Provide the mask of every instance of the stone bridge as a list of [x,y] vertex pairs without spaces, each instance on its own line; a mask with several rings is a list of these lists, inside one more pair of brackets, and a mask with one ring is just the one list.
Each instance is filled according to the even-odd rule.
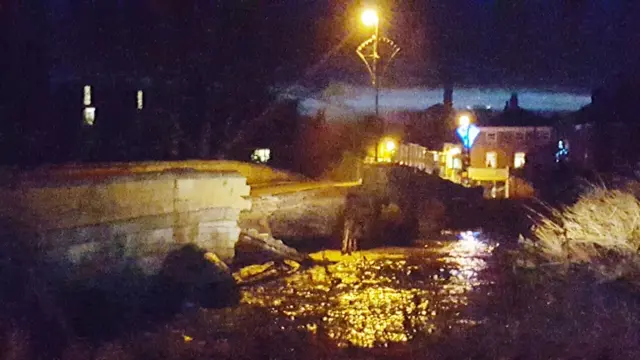
[[[46,259],[74,277],[90,277],[98,273],[116,271],[133,266],[150,275],[159,271],[166,254],[187,244],[193,244],[213,252],[226,262],[231,262],[241,227],[259,227],[264,219],[278,210],[300,204],[300,193],[309,194],[319,190],[332,188],[337,184],[309,182],[299,176],[257,165],[224,161],[186,161],[50,167],[27,171],[3,170],[0,174],[0,215],[6,235],[29,243]],[[339,206],[341,198],[332,198],[331,206]],[[252,212],[252,198],[255,206]]]
[[[253,164],[224,161],[184,161],[48,167],[27,171],[4,169],[0,171],[0,224],[5,233],[1,239],[27,245],[42,258],[73,278],[89,278],[97,274],[117,272],[132,267],[150,275],[159,271],[167,254],[189,243],[214,253],[228,264],[233,260],[241,229],[253,229],[290,241],[300,241],[297,247],[304,248],[318,241],[339,237],[346,195],[350,188],[361,183],[314,182],[296,175]],[[408,170],[378,167],[371,175],[365,176],[365,188],[374,193],[387,195],[410,211],[421,214],[429,221],[439,221],[434,214],[431,200],[463,193],[437,178],[414,177]],[[417,201],[422,203],[420,209],[410,204]]]

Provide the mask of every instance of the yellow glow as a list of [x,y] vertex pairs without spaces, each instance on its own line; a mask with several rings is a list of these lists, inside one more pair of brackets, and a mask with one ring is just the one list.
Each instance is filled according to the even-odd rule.
[[387,140],[386,145],[385,143],[387,151],[392,151],[396,149],[396,143],[392,140]]
[[490,168],[497,168],[497,153],[494,151],[490,151],[485,154],[485,167]]
[[[313,259],[327,261],[333,264],[312,267],[292,274],[274,282],[245,287],[242,294],[242,304],[266,309],[278,319],[286,319],[287,326],[314,334],[321,333],[340,347],[352,346],[366,348],[384,346],[410,341],[416,336],[431,334],[441,329],[470,326],[475,323],[462,312],[469,303],[468,293],[475,287],[486,282],[479,274],[486,266],[485,258],[492,253],[494,247],[476,238],[476,233],[463,233],[460,240],[436,246],[427,245],[425,250],[417,248],[358,252],[352,255],[343,255],[338,251],[325,251],[312,255]],[[413,286],[412,281],[416,276],[434,286]],[[437,259],[440,268],[432,269],[430,264]]]
[[458,147],[453,147],[448,150],[448,155],[450,156],[454,156],[460,154],[461,154],[461,149]]
[[379,142],[378,146],[378,157],[377,162],[392,162],[396,151],[398,147],[397,141],[392,138],[384,138]]
[[459,119],[458,124],[459,122],[459,126],[464,127],[469,126],[471,122],[471,120],[470,116],[465,114],[465,115],[460,116]]
[[363,12],[362,15],[361,19],[364,25],[369,27],[378,25],[379,19],[378,15],[376,11],[372,9],[368,9]]

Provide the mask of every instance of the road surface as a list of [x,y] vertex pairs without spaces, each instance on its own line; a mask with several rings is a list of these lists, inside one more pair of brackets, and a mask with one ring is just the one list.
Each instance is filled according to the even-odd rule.
[[251,186],[251,196],[256,197],[289,193],[304,191],[336,188],[353,187],[360,186],[362,182],[332,182],[327,181],[323,182],[295,182],[273,183],[255,185]]

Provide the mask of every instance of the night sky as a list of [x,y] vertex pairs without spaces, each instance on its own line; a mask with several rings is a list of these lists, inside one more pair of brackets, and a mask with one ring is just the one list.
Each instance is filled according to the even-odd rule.
[[[380,6],[387,15],[382,25],[383,33],[400,43],[404,52],[389,75],[391,84],[438,85],[446,81],[465,86],[516,86],[533,87],[592,88],[619,71],[623,71],[638,59],[638,46],[640,39],[640,2],[616,0],[423,0],[414,2],[380,1]],[[352,52],[355,46],[367,37],[366,31],[358,25],[358,11],[367,3],[352,1],[339,6],[337,1],[308,1],[293,5],[278,6],[282,12],[294,20],[289,24],[292,35],[279,45],[289,49],[301,49],[317,61],[334,46],[347,38],[345,45],[323,68],[318,77],[364,81],[358,61]]]
[[[269,78],[281,85],[294,84],[320,92],[336,81],[356,85],[366,85],[369,79],[353,49],[371,33],[358,22],[362,9],[371,5],[378,6],[382,15],[381,32],[401,45],[402,51],[384,79],[384,87],[406,89],[418,87],[436,89],[448,83],[456,88],[506,92],[519,90],[575,93],[583,97],[604,82],[638,64],[640,35],[640,0],[422,0],[418,1],[364,0],[283,0],[277,1],[233,0],[130,0],[142,5],[136,15],[142,28],[149,17],[166,17],[188,24],[209,24],[214,31],[172,43],[202,44],[198,61],[208,57],[226,62],[242,62],[274,75]],[[90,19],[76,19],[68,15],[73,0],[49,0],[52,40],[58,44],[51,47],[55,65],[52,71],[54,77],[71,75],[84,65],[82,60],[92,56],[105,64],[91,65],[103,72],[118,62],[101,55],[100,36],[108,41],[122,64],[128,65],[137,61],[141,52],[153,63],[159,55],[141,49],[149,45],[135,41],[136,27],[114,39],[108,27],[118,26],[117,12],[123,1],[94,1],[106,8]],[[238,17],[239,22],[224,13],[230,7],[241,8],[252,15]],[[164,49],[161,56],[171,57],[181,53],[180,49]],[[152,34],[153,42],[162,44],[164,34]],[[222,38],[216,34],[224,34],[222,44],[205,38]],[[221,66],[200,62],[200,68]],[[79,30],[72,24],[84,24],[86,30]],[[93,32],[98,33],[95,38],[86,37]],[[492,105],[504,99],[492,99]],[[218,10],[202,11],[206,7]]]
[[[482,102],[494,105],[505,101],[504,92],[525,91],[533,95],[542,91],[542,102],[534,101],[528,104],[530,108],[556,109],[555,103],[565,103],[558,109],[571,110],[581,107],[593,89],[636,66],[639,60],[640,28],[640,1],[606,0],[423,0],[412,2],[379,1],[377,5],[386,16],[381,31],[401,45],[402,52],[385,79],[386,86],[404,90],[417,87],[435,89],[448,82],[458,89],[469,89],[472,93],[495,93],[491,99]],[[308,87],[324,89],[333,81],[344,82],[355,85],[367,85],[368,78],[353,49],[370,34],[358,24],[360,9],[377,2],[355,1],[346,2],[326,1],[310,1],[281,7],[282,13],[289,13],[297,21],[290,23],[292,35],[279,45],[289,49],[299,49],[310,56],[306,64],[322,64],[306,75],[294,79]],[[339,43],[344,44],[328,59],[324,58]],[[576,94],[574,101],[567,101],[567,92]],[[315,30],[300,32],[303,23]],[[475,102],[465,96],[465,106]],[[562,92],[556,100],[554,92]],[[422,106],[413,102],[409,107]],[[542,103],[554,103],[550,108]],[[428,96],[436,102],[438,97]]]
[[[196,3],[210,3],[224,10],[225,3],[246,4],[246,9],[257,14],[257,41],[268,43],[272,51],[263,52],[271,64],[278,64],[281,80],[300,80],[305,75],[311,78],[364,81],[361,65],[352,50],[370,34],[359,23],[360,11],[369,4],[379,7],[383,15],[382,32],[400,44],[403,51],[389,77],[390,84],[411,85],[436,85],[446,81],[464,85],[571,87],[590,88],[639,59],[638,46],[640,42],[640,1],[630,0],[423,0],[418,1],[364,0],[281,0],[277,1],[243,0],[179,1],[180,6],[166,5],[174,1],[159,0],[150,2],[157,11],[176,12],[179,7],[197,7]],[[70,2],[66,0],[49,0],[62,13]],[[209,20],[186,15],[184,21],[199,21],[218,22],[215,13]],[[322,60],[340,44],[344,44],[326,61]],[[248,24],[236,23],[233,27],[248,27]],[[104,17],[95,21],[108,21],[109,12]],[[311,70],[318,62],[324,65]]]

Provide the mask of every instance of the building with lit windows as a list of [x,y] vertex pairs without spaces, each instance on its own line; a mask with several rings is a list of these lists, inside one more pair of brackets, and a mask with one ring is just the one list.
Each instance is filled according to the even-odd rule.
[[[528,157],[541,151],[545,151],[557,141],[553,126],[480,126],[480,134],[476,140],[471,150],[470,159],[470,166],[474,168],[510,168],[515,169],[522,168],[526,165]],[[549,162],[553,163],[553,158],[549,157]]]
[[486,116],[482,114],[474,114],[474,122],[480,131],[470,150],[468,176],[472,183],[486,187],[488,197],[529,197],[534,195],[534,189],[526,180],[532,173],[553,167],[556,162],[563,161],[568,157],[569,149],[569,141],[559,138],[557,127],[558,118],[547,117],[519,108],[517,94],[513,94],[510,99],[505,105],[505,110],[498,115]]

